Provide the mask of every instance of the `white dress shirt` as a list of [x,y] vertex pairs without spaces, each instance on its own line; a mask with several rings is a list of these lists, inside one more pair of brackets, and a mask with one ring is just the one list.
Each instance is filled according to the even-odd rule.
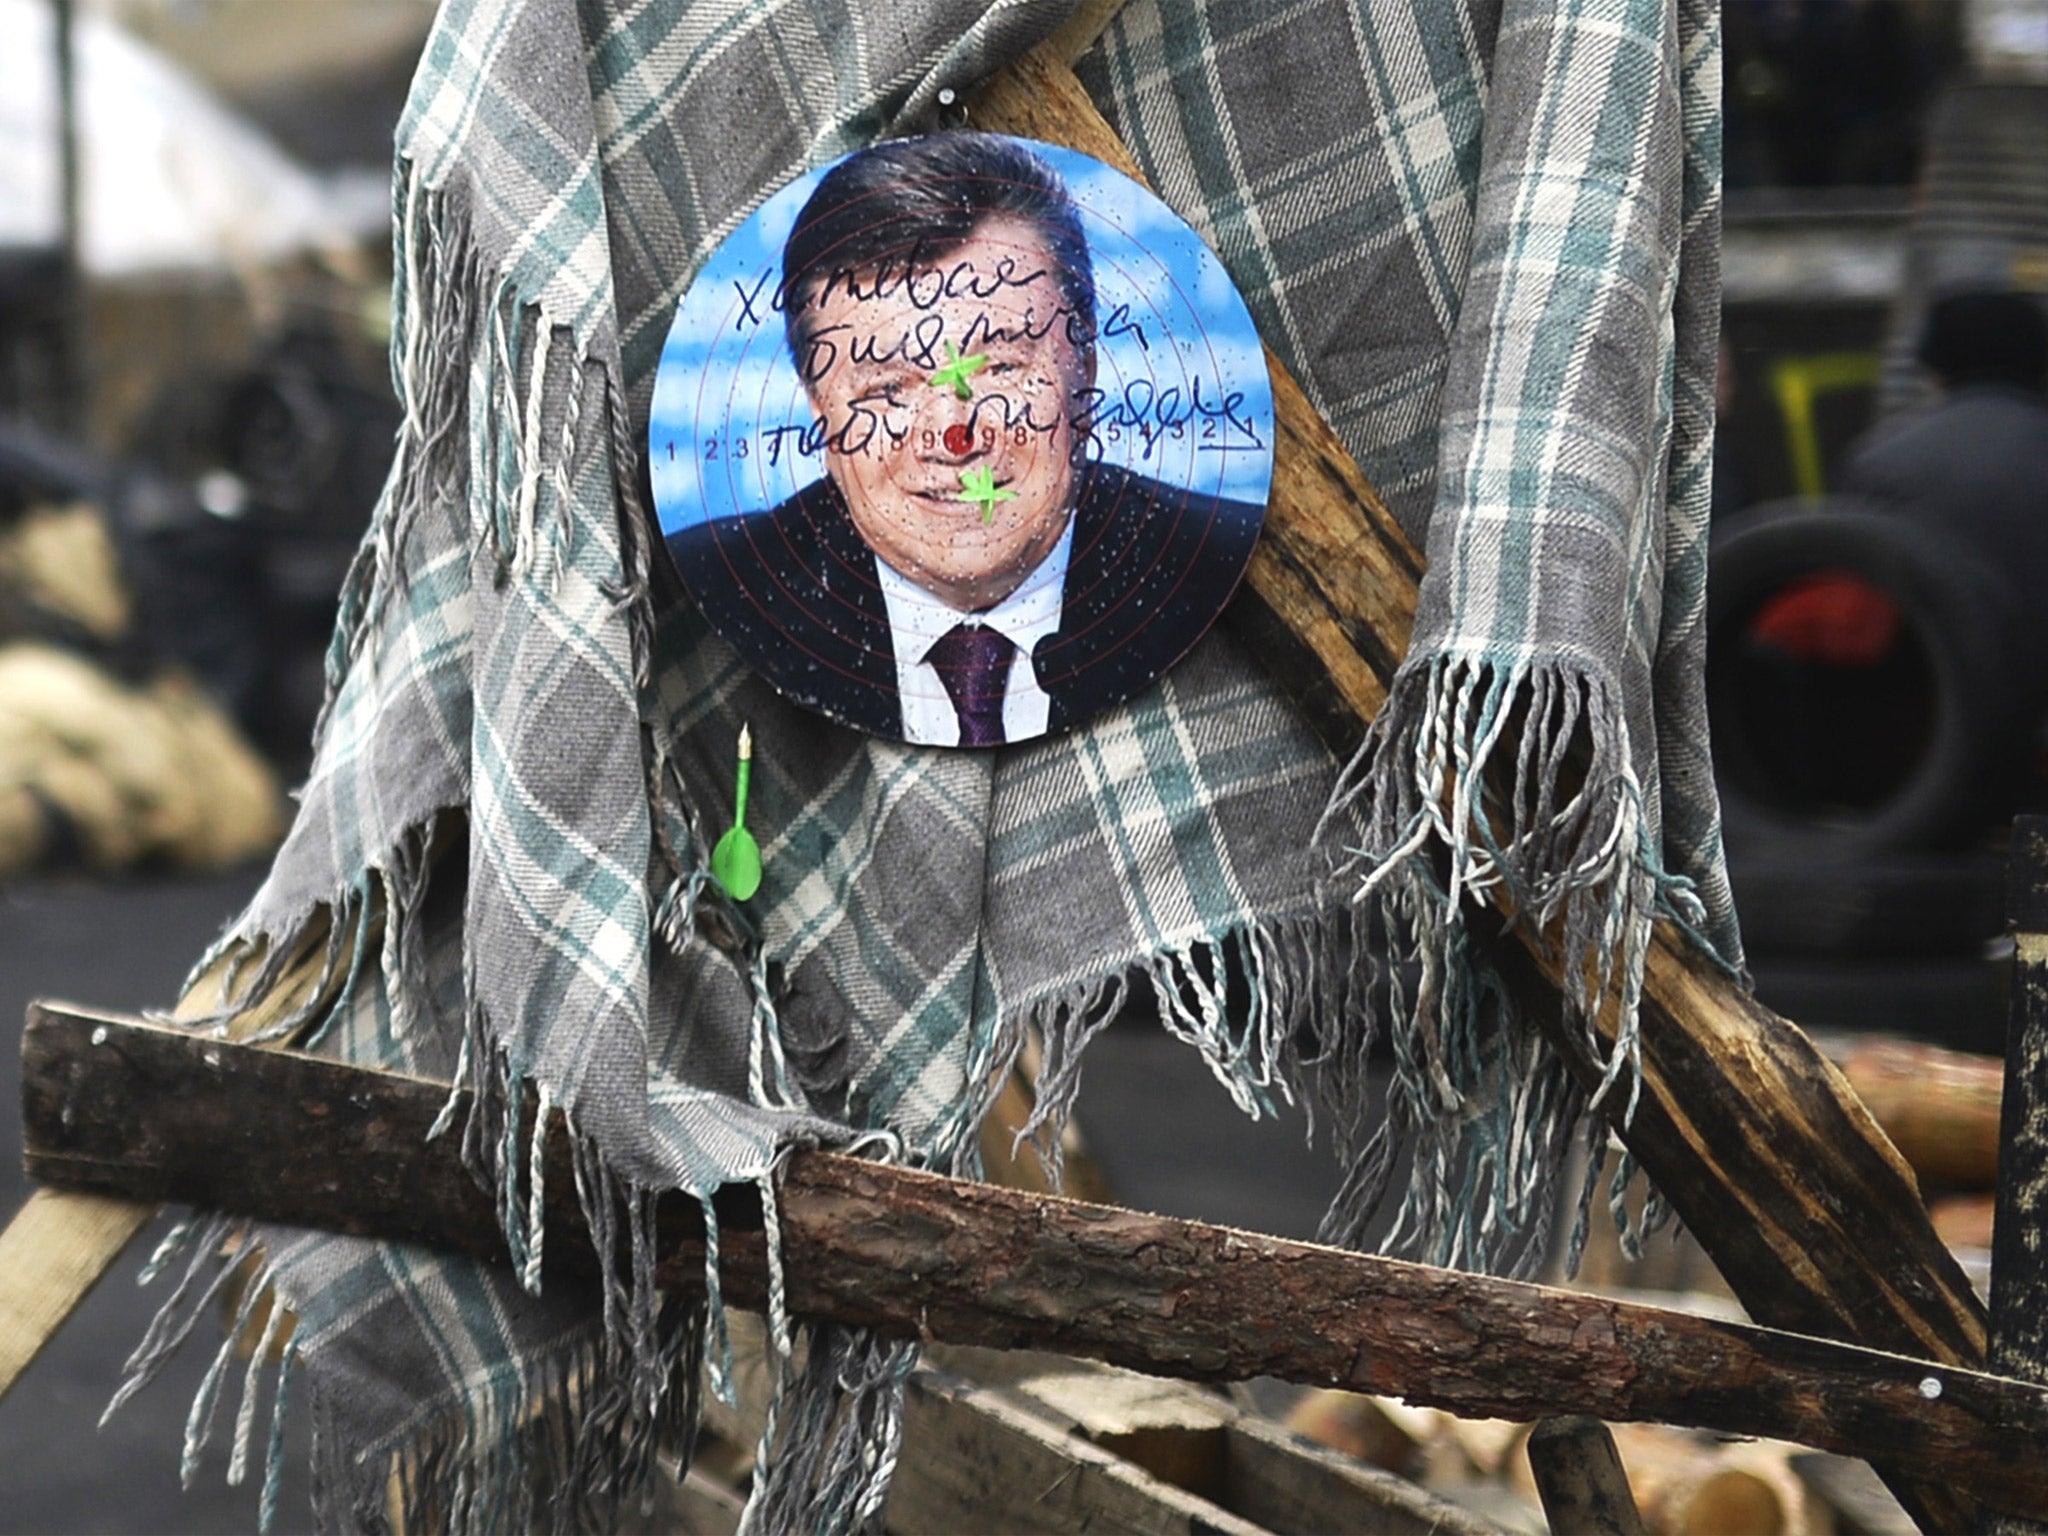
[[933,645],[961,622],[994,627],[1016,646],[1004,694],[1003,739],[1012,743],[1045,733],[1051,703],[1039,683],[1032,661],[1033,646],[1060,626],[1073,530],[1071,518],[1057,545],[1009,596],[989,610],[968,614],[952,608],[878,557],[876,566],[889,617],[905,739],[915,744],[957,746],[960,739],[959,718],[933,664],[926,659]]

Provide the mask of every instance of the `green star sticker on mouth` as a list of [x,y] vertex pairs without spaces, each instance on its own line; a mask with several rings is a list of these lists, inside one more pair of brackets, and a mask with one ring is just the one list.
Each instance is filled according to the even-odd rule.
[[988,359],[986,354],[961,355],[951,342],[944,343],[948,361],[930,376],[929,382],[934,386],[952,388],[961,401],[971,400],[974,394],[967,380],[987,365]]
[[961,471],[962,493],[955,499],[972,504],[981,504],[984,524],[992,522],[996,503],[1017,497],[1017,493],[1006,488],[997,487],[994,483],[993,471],[987,466],[977,465]]

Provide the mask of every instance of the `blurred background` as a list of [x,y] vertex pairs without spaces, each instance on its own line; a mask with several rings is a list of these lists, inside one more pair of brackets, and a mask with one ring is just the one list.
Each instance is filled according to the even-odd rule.
[[[335,595],[384,477],[397,417],[389,382],[389,172],[393,127],[434,8],[424,0],[0,0],[0,1009],[12,1021],[32,994],[125,1008],[169,1004],[185,967],[255,886],[307,757]],[[1800,1023],[1996,1052],[2002,1039],[2004,831],[2015,810],[2048,806],[2048,430],[2048,0],[1726,0],[1724,321],[1717,409],[1708,686],[1732,871],[1759,992]],[[249,1525],[254,1493],[174,1496],[175,1443],[190,1385],[167,1384],[130,1411],[135,1451],[72,1456],[148,1306],[117,1279],[0,1410],[0,1529],[219,1529]],[[1081,1117],[1118,1195],[1137,1206],[1305,1232],[1329,1193],[1320,1159],[1300,1160],[1291,1128],[1253,1141],[1187,1053],[1151,1036],[1104,1039]],[[11,1048],[0,1078],[0,1141],[18,1140]],[[1188,1101],[1212,1102],[1213,1152],[1189,1147]],[[0,1174],[0,1210],[24,1192],[10,1156]],[[132,1490],[118,1507],[102,1497],[110,1463]]]
[[[0,1215],[11,1215],[30,1192],[20,1169],[18,1030],[29,998],[57,996],[135,1011],[172,1003],[186,970],[251,894],[285,821],[285,789],[303,775],[336,595],[387,468],[397,419],[387,367],[391,135],[433,7],[418,0],[151,0],[111,3],[0,0],[0,1020]],[[228,1488],[215,1461],[181,1494],[177,1446],[211,1348],[192,1349],[102,1431],[96,1423],[161,1294],[136,1287],[150,1240],[132,1248],[0,1405],[0,1532],[216,1532],[256,1528],[256,1488]],[[294,1427],[282,1529],[308,1527],[303,1414]]]
[[2048,326],[2048,5],[2023,0],[1727,0],[1723,334],[1710,563],[1709,699],[1732,880],[1760,995],[1806,1025],[1903,1032],[1983,1052],[2003,1049],[2003,841],[2014,810],[2044,803],[2042,644],[2048,637]]

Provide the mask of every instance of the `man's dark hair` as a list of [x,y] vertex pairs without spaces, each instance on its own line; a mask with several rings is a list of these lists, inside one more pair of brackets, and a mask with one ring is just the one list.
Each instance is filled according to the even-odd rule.
[[2048,321],[2038,303],[2026,295],[2011,292],[1963,291],[1940,298],[1929,309],[1918,344],[1917,359],[1949,386],[2004,384],[2039,392],[2048,386]]
[[994,135],[961,131],[880,144],[843,160],[824,177],[808,199],[784,248],[782,289],[786,341],[801,372],[814,318],[812,301],[825,285],[843,276],[884,268],[897,273],[930,268],[966,241],[985,220],[1006,214],[1036,229],[1052,258],[1069,338],[1086,352],[1095,343],[1096,311],[1092,267],[1078,211],[1059,175],[1049,164],[1013,140]]

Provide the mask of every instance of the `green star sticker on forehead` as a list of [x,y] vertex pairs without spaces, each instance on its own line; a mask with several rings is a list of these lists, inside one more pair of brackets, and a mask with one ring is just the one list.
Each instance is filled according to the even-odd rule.
[[974,394],[967,380],[987,365],[988,359],[986,354],[961,355],[951,342],[945,342],[944,346],[949,360],[930,376],[929,382],[936,387],[951,387],[962,401],[971,400]]
[[994,483],[993,471],[984,464],[961,470],[962,493],[955,499],[971,504],[978,503],[982,506],[984,524],[992,522],[996,503],[1016,497],[1017,493],[1006,488],[999,488]]

